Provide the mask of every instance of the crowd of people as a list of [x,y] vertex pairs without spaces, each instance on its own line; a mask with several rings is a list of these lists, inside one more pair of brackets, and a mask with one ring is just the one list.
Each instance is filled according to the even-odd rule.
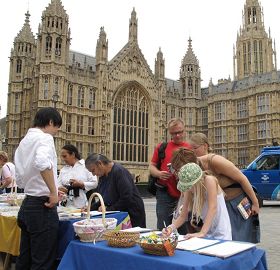
[[[87,207],[90,192],[95,191],[102,195],[106,210],[116,210],[128,212],[133,227],[146,227],[146,218],[144,204],[132,175],[124,166],[99,153],[92,153],[84,160],[80,155],[77,148],[70,144],[64,145],[60,151],[60,157],[65,164],[57,176],[57,156],[53,138],[62,124],[62,117],[55,108],[41,108],[35,115],[33,127],[29,129],[16,150],[14,159],[15,165],[9,161],[6,152],[0,151],[1,183],[0,192],[10,192],[15,187],[26,195],[18,214],[18,224],[21,230],[20,254],[17,260],[16,269],[54,269],[58,236],[58,222],[57,205],[70,207],[83,208]],[[260,241],[260,230],[258,217],[259,207],[257,198],[248,180],[235,165],[224,157],[213,153],[206,136],[201,133],[195,133],[186,141],[185,126],[183,119],[170,119],[168,126],[168,131],[171,139],[167,142],[164,151],[164,158],[159,158],[159,150],[162,142],[156,146],[149,167],[150,174],[157,178],[156,189],[156,205],[157,229],[168,235],[177,230],[187,238],[196,237],[207,237],[228,240],[246,241],[256,243]],[[244,219],[236,207],[245,196],[250,201],[252,214],[248,219]],[[90,209],[101,211],[100,201],[93,201]]]

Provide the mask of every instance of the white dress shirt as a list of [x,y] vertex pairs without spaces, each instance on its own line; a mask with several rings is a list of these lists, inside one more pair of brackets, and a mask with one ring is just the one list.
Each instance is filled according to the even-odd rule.
[[44,132],[38,128],[30,128],[25,136],[21,141],[15,153],[16,181],[19,188],[24,188],[24,192],[28,195],[35,196],[49,196],[50,192],[47,186],[40,173],[42,171],[49,169],[53,170],[54,177],[56,188],[57,186],[57,157],[55,149],[53,136],[49,134]]
[[84,182],[85,190],[79,189],[79,195],[78,197],[68,196],[67,204],[66,205],[67,207],[72,206],[79,208],[81,208],[87,206],[87,201],[86,192],[96,187],[97,187],[97,177],[87,170],[85,166],[85,162],[82,158],[73,165],[75,166],[65,165],[61,170],[58,178],[59,186],[65,186],[70,185],[70,179],[74,179]]

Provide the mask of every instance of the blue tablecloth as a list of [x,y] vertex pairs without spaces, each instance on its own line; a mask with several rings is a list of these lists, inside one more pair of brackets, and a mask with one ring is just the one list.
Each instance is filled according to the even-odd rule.
[[267,264],[264,250],[253,248],[228,258],[224,259],[196,254],[186,251],[176,250],[174,256],[170,257],[155,256],[146,254],[143,251],[138,245],[131,248],[116,248],[108,247],[106,241],[99,242],[95,244],[89,243],[81,243],[80,241],[74,240],[69,245],[57,270],[110,270],[115,269],[120,270],[124,269],[143,270],[171,270],[214,270],[218,269],[227,270],[267,270]]
[[[72,219],[70,220],[61,220],[59,223],[59,229],[58,254],[57,259],[61,259],[68,245],[71,241],[75,239],[75,234],[73,226],[73,223],[81,219]],[[116,213],[106,214],[106,217],[111,218],[116,218],[117,220],[117,226],[118,226],[124,222],[128,223],[129,224],[124,224],[125,226],[123,227],[130,227],[130,221],[129,216],[127,212],[118,212]],[[92,217],[95,218],[99,218],[102,216],[95,216],[97,217]]]

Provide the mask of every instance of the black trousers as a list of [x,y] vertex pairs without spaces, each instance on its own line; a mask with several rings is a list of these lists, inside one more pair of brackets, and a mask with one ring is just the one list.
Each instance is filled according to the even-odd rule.
[[43,204],[48,201],[48,197],[45,196],[41,197],[35,197],[27,195],[23,202],[18,214],[18,224],[21,229],[20,254],[18,257],[16,264],[16,270],[50,270],[54,269],[54,265],[57,253],[58,229],[59,225],[59,221],[56,207],[52,208],[48,208]]

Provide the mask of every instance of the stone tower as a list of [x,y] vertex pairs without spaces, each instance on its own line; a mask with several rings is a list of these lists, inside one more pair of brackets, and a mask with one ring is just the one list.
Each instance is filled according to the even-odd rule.
[[34,73],[35,60],[36,54],[36,46],[35,39],[30,27],[30,23],[29,19],[30,15],[28,11],[27,11],[24,25],[14,40],[13,48],[12,48],[10,56],[10,72],[8,93],[7,112],[7,119],[6,134],[8,134],[9,142],[7,151],[13,154],[20,140],[30,126],[31,118],[31,113],[30,108],[32,107],[33,91],[34,81],[32,77]]
[[272,44],[272,40],[270,36],[270,30],[268,36],[266,32],[264,25],[263,12],[258,0],[247,0],[244,6],[244,10],[242,15],[243,19],[243,23],[237,35],[236,47],[236,51],[234,54],[234,76],[235,80],[240,80],[251,75],[262,74],[271,72],[277,70],[276,63],[276,57],[275,44],[273,51]]

